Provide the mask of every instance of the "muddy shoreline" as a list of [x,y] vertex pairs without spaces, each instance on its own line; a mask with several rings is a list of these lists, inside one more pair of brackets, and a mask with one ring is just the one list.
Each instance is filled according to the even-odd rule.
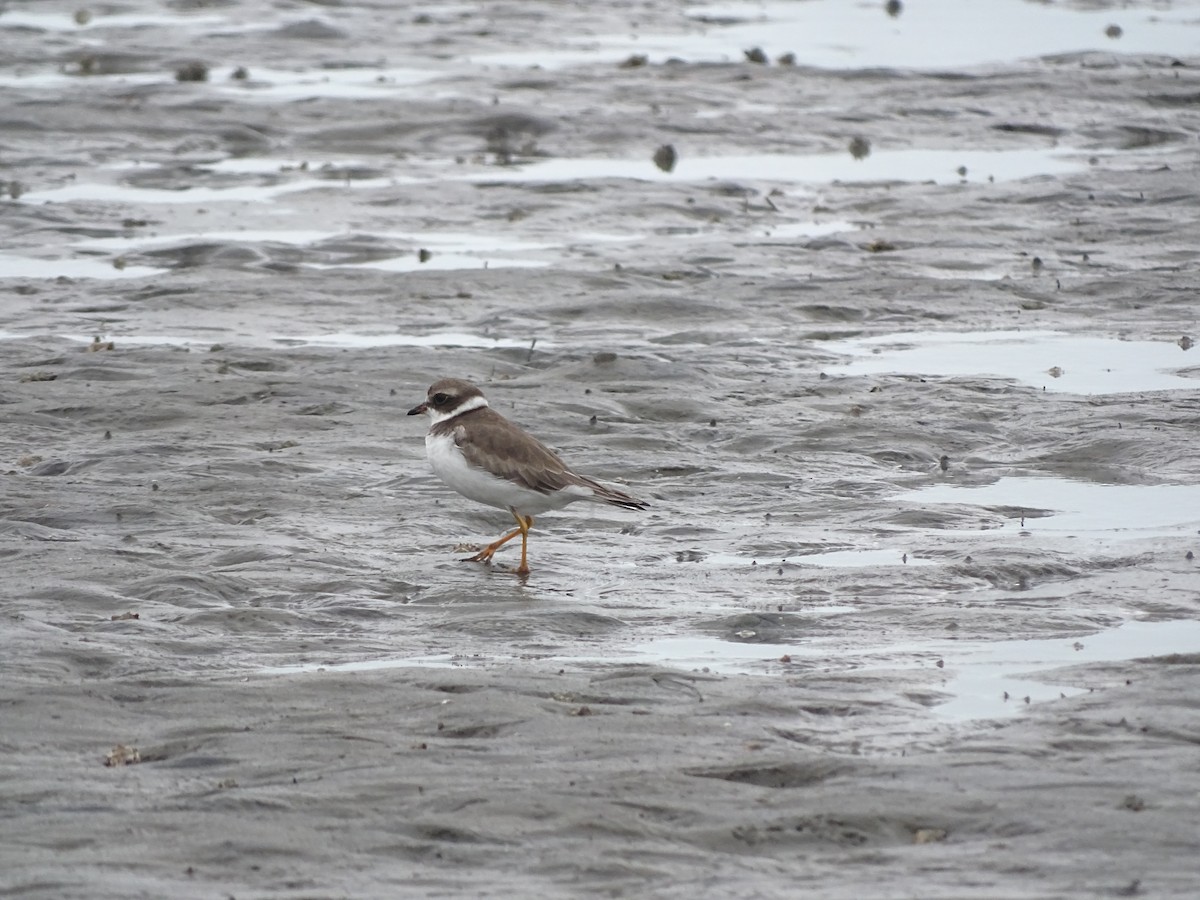
[[[1194,5],[999,4],[1009,12],[1124,28],[1101,45],[948,67],[825,66],[766,11],[717,21],[657,3],[620,11],[529,4],[395,11],[360,2],[324,9],[135,2],[76,21],[74,5],[11,3],[0,16],[6,194],[0,218],[0,553],[6,576],[0,609],[0,895],[31,898],[516,896],[793,897],[1192,897],[1200,777],[1194,764],[1200,672],[1200,470],[1195,247],[1200,246],[1198,58],[1141,50],[1152,12],[1182,30]],[[461,564],[456,546],[494,538],[504,518],[453,495],[427,472],[420,424],[403,415],[443,375],[478,380],[496,406],[587,471],[653,503],[645,513],[573,508],[538,520],[525,584],[502,551],[493,567]],[[779,36],[762,66],[743,55],[761,15]],[[200,59],[208,80],[177,81],[181,65]],[[902,39],[923,13],[910,7],[891,27]],[[652,162],[666,143],[679,155],[671,173]],[[545,55],[536,69],[503,56],[517,50]]]

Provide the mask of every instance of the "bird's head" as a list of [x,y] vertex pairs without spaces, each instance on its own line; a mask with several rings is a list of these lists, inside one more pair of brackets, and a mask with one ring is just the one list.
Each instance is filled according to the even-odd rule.
[[488,406],[488,402],[479,388],[469,382],[458,379],[443,379],[434,383],[428,390],[426,400],[408,411],[408,415],[428,414],[435,424],[463,413]]

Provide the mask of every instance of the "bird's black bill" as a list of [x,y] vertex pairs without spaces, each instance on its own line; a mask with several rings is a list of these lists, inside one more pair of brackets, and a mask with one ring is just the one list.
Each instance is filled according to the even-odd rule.
[[411,416],[414,415],[418,415],[426,413],[428,408],[426,403],[422,403],[408,411],[407,415]]

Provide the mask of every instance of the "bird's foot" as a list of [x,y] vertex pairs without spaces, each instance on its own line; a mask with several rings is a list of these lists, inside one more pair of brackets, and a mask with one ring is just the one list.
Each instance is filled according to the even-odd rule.
[[[496,551],[509,541],[522,533],[521,529],[516,529],[483,548],[473,556],[465,558],[461,561],[482,562],[489,563]],[[474,546],[470,547],[463,547],[460,549],[477,549]],[[522,563],[524,566],[524,557]]]
[[474,553],[474,555],[462,558],[458,561],[469,562],[490,562],[497,548],[495,544],[486,546],[482,546],[477,543],[461,543],[453,546],[453,552],[458,553]]

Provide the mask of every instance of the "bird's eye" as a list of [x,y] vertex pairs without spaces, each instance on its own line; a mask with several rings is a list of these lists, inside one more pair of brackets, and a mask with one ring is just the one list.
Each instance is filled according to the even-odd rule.
[[436,406],[444,405],[450,399],[448,395],[444,393],[437,393],[432,398],[432,403]]

